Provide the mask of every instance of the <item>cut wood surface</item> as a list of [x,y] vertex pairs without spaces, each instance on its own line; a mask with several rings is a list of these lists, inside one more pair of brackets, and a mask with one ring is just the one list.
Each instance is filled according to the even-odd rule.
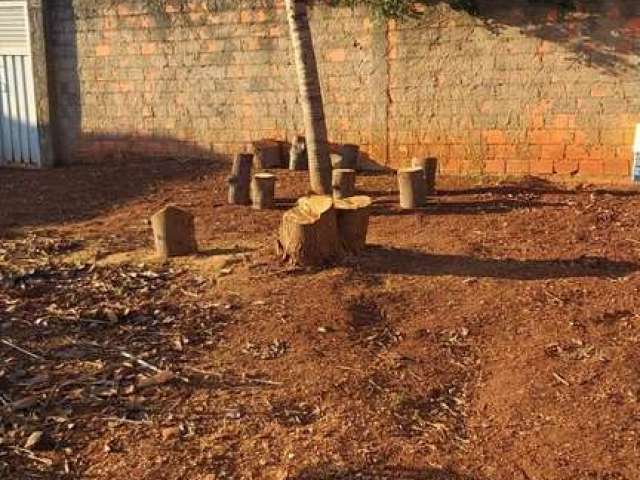
[[299,199],[296,206],[286,212],[283,216],[278,244],[278,252],[284,260],[296,265],[307,266],[320,266],[328,263],[340,257],[341,250],[338,238],[337,217],[332,198],[328,196],[313,195]]
[[151,220],[154,236],[156,252],[159,257],[164,258],[176,256],[188,255],[197,252],[197,245],[195,237],[195,231],[194,218],[192,214],[175,206],[167,206],[152,216]]
[[334,200],[334,204],[337,214],[338,235],[342,248],[346,253],[353,254],[359,254],[365,247],[369,223],[370,209],[373,200],[367,196],[353,196],[348,198]]
[[276,176],[269,173],[256,173],[254,176],[251,186],[251,195],[253,208],[258,209],[265,209],[272,208],[274,204]]

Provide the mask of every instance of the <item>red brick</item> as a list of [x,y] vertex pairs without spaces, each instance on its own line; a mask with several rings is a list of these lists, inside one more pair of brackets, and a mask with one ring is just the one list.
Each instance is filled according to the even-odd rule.
[[608,175],[619,176],[629,176],[631,173],[631,159],[629,155],[629,158],[610,158],[605,161],[603,165],[604,174]]
[[95,50],[96,56],[102,57],[103,56],[109,56],[111,53],[111,49],[110,45],[98,45]]
[[507,159],[512,158],[516,156],[516,145],[508,145],[489,145],[487,148],[487,156],[492,158]]
[[507,143],[507,138],[504,131],[500,130],[486,130],[482,132],[483,141],[487,144],[492,145],[498,145]]
[[514,159],[506,161],[506,173],[510,175],[515,175],[516,174],[520,175],[529,174],[531,169],[530,161],[527,159]]
[[156,43],[152,42],[144,42],[141,47],[141,51],[142,55],[152,55],[156,53],[157,53],[158,47]]
[[347,54],[345,49],[331,49],[326,52],[325,57],[327,61],[332,62],[343,62],[347,59]]
[[554,162],[554,173],[561,174],[561,175],[574,174],[579,171],[579,161],[576,159],[560,159]]
[[553,145],[569,143],[572,139],[573,133],[568,130],[545,129],[543,130],[529,130],[527,137],[529,143],[536,145]]
[[541,150],[541,158],[544,160],[553,160],[563,158],[565,153],[565,145],[542,145]]
[[530,173],[536,175],[548,175],[554,173],[554,163],[561,160],[561,156],[557,159],[553,158],[542,158],[533,160],[530,165]]
[[557,114],[552,118],[550,126],[557,129],[566,129],[575,128],[576,119],[576,115],[570,114]]
[[604,172],[604,162],[601,160],[585,159],[579,161],[579,173],[582,175],[586,175],[601,176]]
[[506,160],[498,158],[486,158],[484,164],[484,172],[488,174],[493,174],[504,175],[506,172]]

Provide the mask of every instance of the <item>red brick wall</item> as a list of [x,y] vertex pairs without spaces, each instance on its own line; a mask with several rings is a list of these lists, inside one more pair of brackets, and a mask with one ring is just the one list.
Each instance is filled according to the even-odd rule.
[[[398,167],[417,154],[438,156],[444,174],[552,174],[601,179],[622,179],[629,175],[634,125],[640,121],[640,6],[630,0],[585,1],[580,12],[563,17],[555,8],[531,6],[528,1],[485,1],[480,19],[439,6],[418,22],[376,23],[365,12],[317,6],[311,14],[331,142],[360,144],[371,161]],[[249,142],[263,138],[286,139],[303,130],[284,14],[278,1],[262,8],[250,8],[251,1],[234,1],[234,7],[213,11],[212,2],[127,0],[120,1],[59,0],[49,3],[48,41],[59,155],[67,162],[134,153],[226,154],[245,149]]]

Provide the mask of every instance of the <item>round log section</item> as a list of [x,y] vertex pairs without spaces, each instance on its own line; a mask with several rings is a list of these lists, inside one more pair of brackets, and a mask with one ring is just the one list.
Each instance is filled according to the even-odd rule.
[[340,152],[342,159],[342,166],[341,168],[358,170],[359,149],[359,145],[346,144],[341,147]]
[[425,205],[426,201],[426,185],[424,179],[422,168],[411,167],[413,168],[407,168],[399,169],[397,173],[400,196],[400,207],[403,209],[414,209]]
[[251,184],[251,197],[254,210],[255,209],[268,209],[273,208],[274,204],[276,176],[269,173],[256,173]]
[[250,191],[251,173],[253,158],[253,154],[238,154],[234,160],[231,174],[228,178],[229,189],[228,198],[228,203],[235,205],[248,205],[250,202]]
[[332,180],[333,194],[334,199],[341,199],[354,196],[355,194],[356,171],[353,169],[341,169],[333,169],[333,176]]
[[262,170],[274,168],[282,168],[282,152],[281,145],[277,142],[269,140],[264,140],[253,143],[254,163],[254,168],[257,170]]
[[435,194],[436,190],[437,162],[437,159],[433,157],[426,158],[414,158],[412,161],[412,166],[423,170],[423,174],[426,188],[426,194],[431,195]]
[[337,215],[338,234],[343,251],[349,254],[356,255],[360,253],[365,249],[367,236],[372,199],[367,196],[353,196],[348,198],[333,200]]
[[167,206],[155,214],[151,217],[155,246],[157,255],[161,258],[188,255],[197,252],[197,245],[195,237],[195,231],[194,218],[192,214],[175,206]]
[[341,255],[340,243],[338,237],[337,218],[331,197],[314,195],[299,199],[297,205],[286,212],[283,216],[277,248],[278,253],[283,260],[295,265],[315,267],[325,265],[338,259]]
[[306,147],[306,143],[305,138],[301,136],[297,136],[292,140],[289,159],[289,169],[293,171],[299,171],[308,169],[308,157]]

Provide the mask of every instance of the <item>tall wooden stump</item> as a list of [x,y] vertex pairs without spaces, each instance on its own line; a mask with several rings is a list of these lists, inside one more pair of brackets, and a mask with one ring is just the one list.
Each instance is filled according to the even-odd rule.
[[292,140],[289,159],[289,170],[308,170],[308,156],[306,148],[306,142],[305,138],[301,136],[297,136]]
[[286,212],[283,216],[277,248],[278,252],[282,259],[296,265],[305,266],[320,266],[328,263],[340,257],[341,253],[340,244],[338,237],[337,218],[331,197],[315,195],[299,199],[297,205]]
[[346,144],[341,147],[340,152],[342,159],[342,166],[341,168],[357,170],[358,169],[359,149],[359,145]]
[[355,194],[356,171],[352,169],[344,169],[340,168],[333,170],[332,187],[333,185],[333,195],[334,199],[341,199],[354,196]]
[[431,195],[435,193],[436,180],[437,172],[437,159],[433,157],[428,157],[426,158],[416,158],[412,159],[412,166],[418,168],[422,169],[425,183],[426,187],[426,194]]
[[261,170],[282,167],[282,160],[281,147],[279,143],[271,140],[262,140],[253,144],[254,162],[254,166],[256,170]]
[[234,160],[231,174],[228,178],[229,187],[228,204],[247,205],[250,203],[250,191],[251,173],[253,158],[253,154],[238,154]]
[[273,208],[274,204],[276,176],[268,173],[256,173],[251,184],[251,195],[253,208],[258,209],[266,209]]
[[163,258],[186,255],[193,253],[197,251],[197,245],[195,237],[195,231],[194,218],[192,214],[177,207],[173,206],[167,206],[152,216],[151,221],[154,237],[156,252],[159,257]]
[[407,168],[399,169],[397,173],[400,195],[400,206],[404,209],[411,209],[423,206],[426,202],[426,186],[423,175],[423,170],[420,168],[413,167],[411,168]]
[[344,199],[334,200],[334,204],[337,214],[338,234],[341,244],[342,249],[347,253],[357,255],[365,248],[369,222],[370,210],[372,199],[367,196],[354,196]]
[[331,153],[330,156],[331,161],[332,169],[339,169],[343,168],[343,159],[341,154],[339,153]]

